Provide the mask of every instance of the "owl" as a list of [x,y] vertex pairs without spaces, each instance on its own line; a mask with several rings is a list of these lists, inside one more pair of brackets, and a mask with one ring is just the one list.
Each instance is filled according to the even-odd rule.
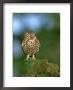
[[33,31],[29,32],[26,32],[24,35],[24,39],[23,39],[21,47],[22,47],[23,51],[27,56],[26,60],[28,60],[31,56],[34,61],[35,59],[35,54],[39,51],[40,45],[40,43],[35,34],[35,32],[31,32]]

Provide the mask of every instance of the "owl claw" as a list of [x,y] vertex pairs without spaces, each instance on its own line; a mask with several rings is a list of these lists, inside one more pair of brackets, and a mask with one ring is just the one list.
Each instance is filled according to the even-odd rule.
[[35,60],[35,56],[33,55],[32,59]]
[[26,59],[28,62],[29,56],[28,54]]
[[[30,56],[28,54],[26,60],[27,62],[30,58]],[[32,59],[33,60],[35,60],[35,56],[33,54]]]

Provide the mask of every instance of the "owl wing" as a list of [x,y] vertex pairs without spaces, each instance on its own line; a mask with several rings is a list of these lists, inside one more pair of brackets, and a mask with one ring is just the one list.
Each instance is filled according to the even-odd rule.
[[39,46],[37,47],[40,47],[40,43],[38,39],[35,40],[37,45]]
[[24,47],[26,43],[26,39],[25,38],[22,42],[21,47],[22,47],[22,51],[26,54],[24,51]]
[[23,47],[25,43],[24,44],[24,40],[23,39],[21,46],[22,47]]
[[22,42],[21,47],[23,47],[26,43],[26,42],[25,38]]

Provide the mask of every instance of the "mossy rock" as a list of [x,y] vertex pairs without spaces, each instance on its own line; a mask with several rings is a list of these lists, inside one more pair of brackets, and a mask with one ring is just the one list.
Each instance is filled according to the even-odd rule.
[[32,60],[27,61],[27,72],[25,76],[29,77],[27,76],[32,77],[59,77],[60,75],[60,69],[58,65],[53,63],[49,63],[48,60],[49,59],[40,59],[42,60],[39,59],[34,61]]
[[59,78],[60,74],[60,69],[58,65],[57,64],[49,63],[48,62],[47,74],[50,76],[58,76]]

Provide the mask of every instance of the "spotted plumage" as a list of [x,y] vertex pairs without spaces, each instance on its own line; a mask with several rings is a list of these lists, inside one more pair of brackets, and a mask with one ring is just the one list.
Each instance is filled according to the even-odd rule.
[[35,60],[35,56],[34,55],[38,52],[40,47],[40,43],[36,36],[34,32],[27,32],[24,34],[24,38],[22,42],[22,48],[25,54],[27,54],[27,59],[26,57],[27,61],[30,57],[31,55],[33,60],[34,58]]

